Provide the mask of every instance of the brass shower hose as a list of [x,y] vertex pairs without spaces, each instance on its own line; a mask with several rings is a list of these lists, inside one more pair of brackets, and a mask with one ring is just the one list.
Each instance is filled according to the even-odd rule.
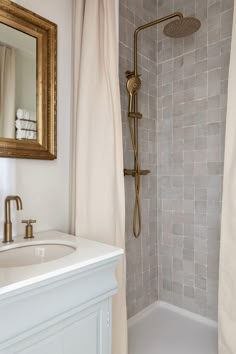
[[[136,123],[136,118],[133,118],[135,119],[129,117],[129,126],[132,144],[134,153],[135,165],[135,201],[134,205],[133,226],[133,233],[136,239],[140,236],[141,232],[141,227],[142,223],[141,220],[140,199],[140,166],[138,153],[138,149],[137,140],[138,136],[137,127],[135,128]],[[132,120],[134,124],[134,127],[132,126]]]
[[129,111],[128,115],[130,132],[132,145],[134,153],[134,170],[129,170],[125,169],[125,175],[132,175],[135,179],[135,200],[134,204],[133,227],[133,233],[136,239],[140,236],[142,227],[141,217],[140,194],[140,176],[141,174],[145,175],[151,171],[144,171],[140,170],[140,164],[138,150],[138,124],[137,119],[142,119],[142,114],[137,111],[137,92],[141,85],[141,81],[138,75],[136,75],[132,72],[126,72],[127,80],[127,88],[129,95]]

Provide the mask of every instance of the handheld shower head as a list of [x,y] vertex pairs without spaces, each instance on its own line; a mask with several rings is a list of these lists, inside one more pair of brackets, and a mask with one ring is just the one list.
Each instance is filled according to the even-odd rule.
[[199,30],[201,26],[201,22],[197,19],[193,17],[184,17],[179,19],[170,22],[165,26],[163,31],[166,36],[173,38],[180,38],[185,37],[194,33]]
[[134,75],[133,75],[129,77],[127,81],[127,89],[130,95],[135,95],[138,90],[141,86],[141,81],[139,77]]
[[128,76],[127,85],[127,90],[129,94],[129,113],[132,113],[133,111],[133,107],[134,97],[141,86],[141,81],[138,75],[135,75],[133,74]]

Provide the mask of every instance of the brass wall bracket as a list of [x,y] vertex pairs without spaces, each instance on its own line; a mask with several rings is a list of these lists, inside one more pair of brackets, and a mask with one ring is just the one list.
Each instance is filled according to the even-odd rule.
[[139,112],[129,112],[128,115],[129,118],[133,118],[142,119],[143,117],[143,115]]
[[[132,176],[134,177],[138,175],[138,171],[137,171],[134,169],[124,169],[124,176]],[[148,170],[140,170],[139,173],[139,175],[143,175],[143,176],[147,175],[152,171]]]

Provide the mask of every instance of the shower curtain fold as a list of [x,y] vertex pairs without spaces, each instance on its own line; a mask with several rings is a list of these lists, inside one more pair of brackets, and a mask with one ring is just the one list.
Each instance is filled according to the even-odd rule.
[[236,99],[235,101],[236,93],[236,7],[235,5],[234,14],[230,64],[228,90],[228,96],[225,147],[224,174],[223,193],[222,216],[221,240],[220,255],[220,268],[219,291],[219,354],[236,354],[236,264]]
[[[83,237],[125,248],[125,213],[122,138],[121,112],[120,103],[118,65],[118,43],[116,22],[116,7],[115,0],[74,0],[74,113],[73,136],[72,211],[72,232]],[[125,263],[124,258],[118,267],[117,274],[119,291],[113,299],[113,354],[127,354],[127,328],[125,282]]]
[[15,138],[15,49],[0,45],[0,137],[9,138]]

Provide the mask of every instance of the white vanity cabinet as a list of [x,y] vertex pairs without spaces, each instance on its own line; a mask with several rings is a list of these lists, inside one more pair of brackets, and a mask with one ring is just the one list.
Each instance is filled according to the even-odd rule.
[[[85,240],[80,240],[82,247],[78,248],[80,257],[76,264],[72,262],[76,255],[67,256],[58,261],[50,262],[43,264],[47,268],[54,263],[53,268],[48,274],[38,270],[43,265],[31,266],[37,268],[37,276],[30,277],[20,282],[5,286],[5,292],[0,293],[0,354],[7,354],[19,353],[24,354],[111,354],[112,316],[112,297],[117,290],[117,284],[115,276],[115,270],[122,251],[113,247]],[[89,252],[90,256],[85,257],[82,252]],[[4,277],[4,273],[0,271],[0,276]],[[100,248],[96,255],[96,247]],[[30,267],[21,267],[26,270]],[[13,268],[20,273],[19,269]],[[90,250],[93,245],[93,251]]]

